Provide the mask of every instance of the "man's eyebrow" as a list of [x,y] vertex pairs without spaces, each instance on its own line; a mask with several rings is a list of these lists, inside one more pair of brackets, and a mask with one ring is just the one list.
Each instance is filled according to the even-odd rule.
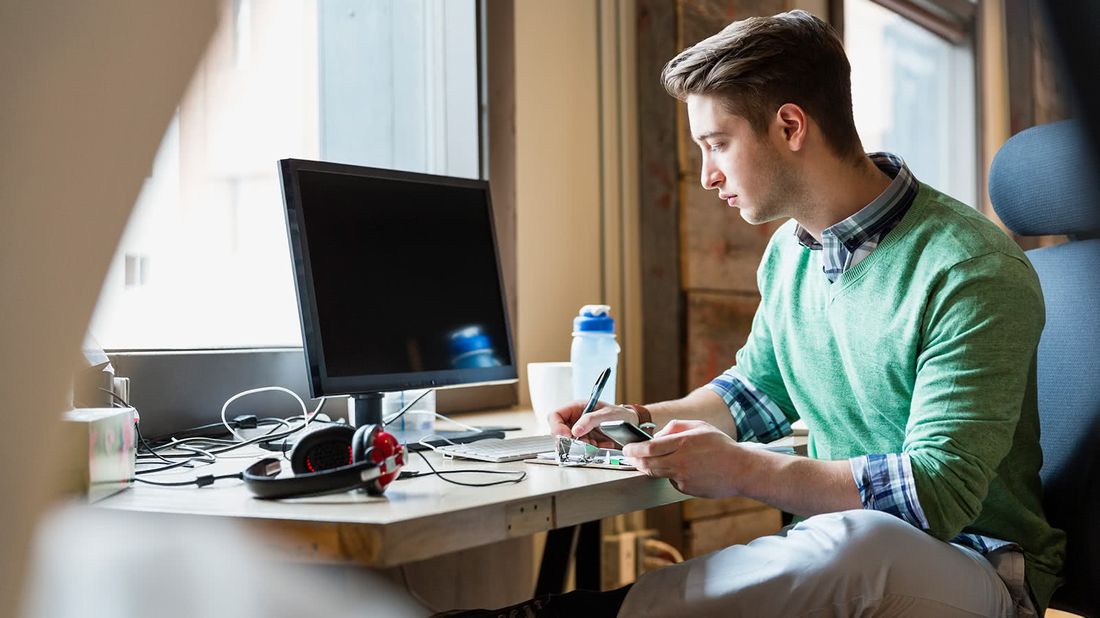
[[701,142],[715,136],[726,136],[726,133],[722,131],[712,131],[700,135],[694,136],[694,141]]

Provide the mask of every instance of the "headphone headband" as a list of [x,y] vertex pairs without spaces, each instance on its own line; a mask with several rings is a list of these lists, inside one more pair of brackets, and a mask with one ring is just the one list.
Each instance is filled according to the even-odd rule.
[[249,466],[243,473],[243,479],[249,490],[259,498],[266,499],[313,496],[337,493],[359,488],[381,475],[380,467],[373,462],[364,461],[319,472],[276,478],[282,466],[278,458],[265,458]]
[[[367,425],[356,430],[343,426],[331,426],[303,436],[291,454],[292,467],[297,474],[277,479],[283,465],[278,458],[264,458],[251,465],[241,474],[246,486],[257,498],[274,499],[323,495],[359,489],[364,489],[373,495],[380,495],[404,464],[407,454],[404,446],[379,427]],[[351,462],[344,465],[331,465],[334,455],[345,448]],[[311,453],[319,453],[319,460],[311,464]],[[328,464],[320,469],[313,468],[323,461]]]

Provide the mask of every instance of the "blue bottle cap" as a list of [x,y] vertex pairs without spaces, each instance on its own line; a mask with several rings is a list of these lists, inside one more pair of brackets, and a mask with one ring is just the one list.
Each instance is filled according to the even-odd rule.
[[614,319],[609,315],[610,307],[606,305],[586,305],[580,309],[579,315],[575,318],[573,323],[575,332],[610,333],[614,333]]

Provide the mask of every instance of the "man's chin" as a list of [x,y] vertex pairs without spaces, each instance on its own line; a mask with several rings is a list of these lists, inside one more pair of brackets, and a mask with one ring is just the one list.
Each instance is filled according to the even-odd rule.
[[764,213],[760,213],[752,209],[739,208],[739,213],[743,220],[752,225],[760,225],[774,220],[778,217],[768,216]]

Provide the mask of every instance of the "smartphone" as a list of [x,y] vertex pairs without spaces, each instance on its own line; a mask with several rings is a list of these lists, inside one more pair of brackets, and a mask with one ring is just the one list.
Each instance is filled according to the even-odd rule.
[[600,423],[599,430],[621,447],[631,443],[650,440],[651,436],[630,422],[622,420],[617,420]]

